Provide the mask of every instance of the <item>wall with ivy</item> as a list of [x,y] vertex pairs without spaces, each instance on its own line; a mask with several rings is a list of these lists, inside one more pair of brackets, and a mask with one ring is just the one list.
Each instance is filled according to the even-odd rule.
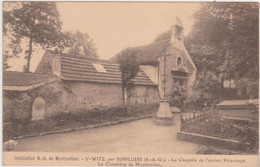
[[35,98],[39,97],[39,96],[43,98],[45,102],[45,116],[46,118],[67,113],[66,105],[67,103],[67,93],[63,88],[63,87],[62,83],[57,81],[57,82],[50,83],[44,86],[36,88],[31,90],[25,91],[4,91],[3,94],[3,117],[4,122],[11,122],[16,123],[23,122],[27,122],[31,120],[32,112],[32,105]]

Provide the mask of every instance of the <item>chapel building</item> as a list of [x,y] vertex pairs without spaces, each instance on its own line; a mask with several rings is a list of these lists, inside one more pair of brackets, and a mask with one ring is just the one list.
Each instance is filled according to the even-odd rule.
[[[180,19],[176,17],[175,21],[171,27],[171,29],[169,37],[150,44],[143,46],[130,48],[137,51],[137,61],[140,65],[139,66],[154,84],[158,85],[159,94],[161,99],[169,99],[170,95],[176,87],[178,85],[182,86],[186,91],[187,98],[192,95],[192,86],[195,80],[196,76],[197,69],[188,52],[184,44],[183,26]],[[119,54],[112,58],[112,60],[115,60],[121,52]]]
[[[95,110],[112,109],[122,107],[122,75],[120,69],[120,65],[115,61],[117,55],[110,60],[105,60],[88,58],[83,56],[67,54],[55,51],[46,50],[35,72],[36,73],[10,72],[3,72],[3,116],[4,122],[8,122],[20,120],[27,121],[33,121],[64,114],[69,114],[86,113]],[[192,96],[192,91],[191,87],[193,84],[197,70],[184,45],[183,26],[179,18],[177,18],[171,28],[171,36],[165,40],[156,42],[144,46],[133,48],[138,50],[137,57],[137,61],[139,65],[139,71],[137,75],[133,80],[134,85],[130,101],[130,105],[137,107],[158,105],[160,100],[168,97],[177,84],[183,85],[187,91],[187,96]]]

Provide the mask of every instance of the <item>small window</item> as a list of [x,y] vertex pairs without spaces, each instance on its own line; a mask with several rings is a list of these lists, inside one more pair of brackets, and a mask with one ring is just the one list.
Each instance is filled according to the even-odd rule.
[[103,66],[101,65],[103,64],[93,63],[92,64],[98,72],[105,72],[106,73],[107,72]]
[[183,61],[181,57],[179,56],[177,59],[177,66],[180,67],[182,65]]

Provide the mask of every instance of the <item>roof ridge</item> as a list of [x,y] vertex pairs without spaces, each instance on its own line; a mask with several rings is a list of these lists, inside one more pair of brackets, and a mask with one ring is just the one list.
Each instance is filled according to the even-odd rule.
[[76,59],[83,58],[83,62],[84,60],[91,63],[95,62],[99,62],[110,63],[118,64],[116,61],[112,60],[97,59],[93,58],[82,57],[72,56],[73,57],[63,55],[62,57],[65,57],[71,59],[69,58],[74,59]]
[[51,77],[55,75],[48,74],[44,74],[31,72],[27,72],[17,71],[3,71],[3,75],[5,73],[16,73],[29,75],[33,75],[46,76],[50,76]]
[[162,43],[168,41],[172,40],[170,39],[166,39],[168,40],[157,41],[159,42],[153,42],[147,45]]
[[128,47],[131,48],[143,48],[143,47],[155,44],[162,43],[169,41],[171,40],[169,39],[165,40],[159,41],[158,42],[154,42],[147,44],[138,46]]
[[75,54],[71,54],[67,53],[59,52],[56,53],[55,51],[51,50],[46,50],[48,51],[52,54],[59,54],[63,57],[75,58],[77,58],[75,59],[80,58],[91,61],[98,61],[109,62],[113,63],[111,62],[118,64],[115,60],[108,60],[96,58],[90,58],[88,57]]

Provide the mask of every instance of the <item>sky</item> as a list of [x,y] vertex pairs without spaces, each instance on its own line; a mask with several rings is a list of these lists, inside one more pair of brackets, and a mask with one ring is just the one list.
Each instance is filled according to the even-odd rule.
[[[177,15],[182,21],[184,28],[184,35],[187,35],[190,31],[194,22],[192,15],[199,9],[199,3],[182,3],[170,2],[166,3],[136,2],[57,2],[57,7],[63,23],[62,29],[65,31],[80,31],[88,34],[95,42],[98,54],[100,59],[109,59],[126,47],[130,47],[144,45],[151,43],[158,35],[170,29],[170,27],[173,23]],[[44,50],[39,49],[33,53],[31,61],[31,71],[34,72],[40,60],[44,53]],[[24,58],[16,59],[10,60],[9,63],[12,66],[10,70],[15,71],[22,71],[23,67],[26,63]]]

